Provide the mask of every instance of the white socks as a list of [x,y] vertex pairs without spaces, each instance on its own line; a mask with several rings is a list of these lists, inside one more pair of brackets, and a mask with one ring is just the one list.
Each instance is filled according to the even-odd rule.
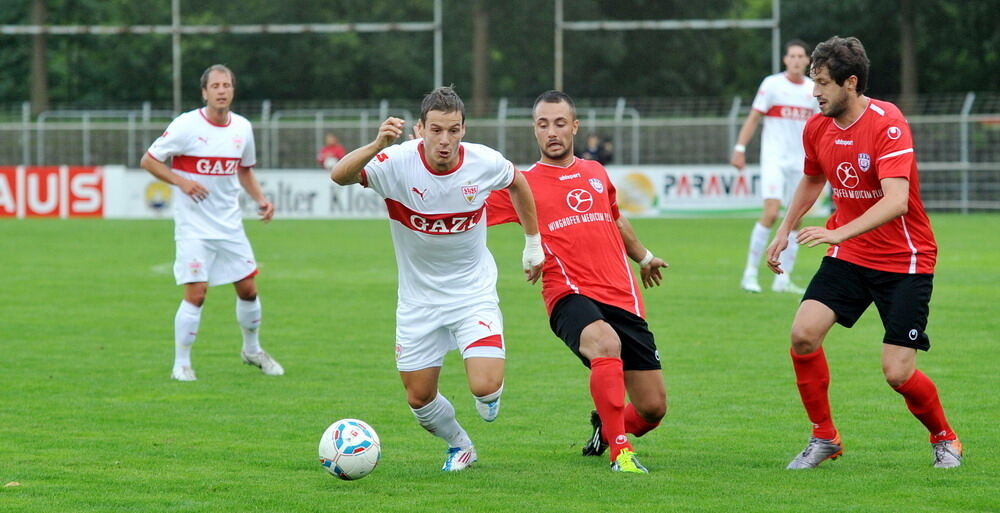
[[790,276],[794,268],[795,262],[799,248],[797,240],[798,231],[794,230],[789,233],[788,238],[788,246],[779,256],[780,264],[785,276]]
[[432,434],[445,440],[450,447],[457,447],[468,449],[473,445],[467,433],[456,420],[454,406],[440,393],[430,403],[418,409],[410,408],[420,425]]
[[192,346],[195,341],[199,327],[202,308],[182,300],[175,316],[175,367],[186,366],[191,367],[191,350]]
[[262,351],[259,341],[259,335],[258,331],[261,320],[261,305],[258,297],[251,301],[246,301],[236,297],[236,317],[241,329],[243,337],[243,351],[248,354],[256,354]]
[[744,273],[744,276],[757,276],[761,258],[767,246],[770,233],[770,229],[765,227],[758,222],[755,223],[750,236],[748,256]]
[[482,396],[474,396],[476,400],[482,403],[487,404],[492,402],[498,399],[502,395],[503,391],[503,382],[500,386],[495,392]]

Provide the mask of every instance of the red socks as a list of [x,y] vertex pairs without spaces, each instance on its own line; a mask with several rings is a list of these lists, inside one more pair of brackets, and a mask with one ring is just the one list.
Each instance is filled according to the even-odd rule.
[[790,350],[793,366],[796,376],[796,381],[802,402],[807,412],[808,417],[813,424],[812,436],[824,439],[834,439],[837,433],[831,417],[828,394],[830,375],[828,366],[824,351],[821,348],[815,352],[803,355],[799,355]]
[[643,435],[657,427],[660,423],[650,423],[643,418],[637,411],[633,404],[630,403],[625,406],[624,415],[624,426],[626,432],[638,437]]
[[905,383],[893,389],[904,397],[906,404],[911,412],[929,430],[931,443],[936,443],[945,440],[955,440],[957,437],[948,424],[933,381],[919,370],[915,370],[911,377]]
[[622,449],[632,449],[626,434],[624,415],[625,405],[625,395],[624,374],[621,358],[600,357],[591,359],[590,390],[594,403],[602,422],[602,434],[609,445],[611,461],[615,460]]

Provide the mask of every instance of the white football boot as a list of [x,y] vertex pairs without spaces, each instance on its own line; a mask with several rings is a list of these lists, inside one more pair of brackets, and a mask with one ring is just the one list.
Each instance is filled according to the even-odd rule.
[[793,283],[787,274],[781,274],[776,276],[772,284],[772,291],[781,293],[804,294],[806,290]]
[[941,441],[932,444],[934,452],[934,461],[933,466],[936,468],[952,468],[961,466],[963,450],[961,442],[958,439]]
[[194,371],[191,366],[174,366],[172,371],[171,378],[175,380],[182,381],[194,381],[197,379]]
[[448,449],[446,459],[441,471],[460,471],[467,468],[477,461],[477,455],[474,446],[467,447],[469,448],[452,447]]
[[284,374],[284,368],[265,351],[254,354],[249,354],[241,350],[241,356],[244,363],[255,366],[261,369],[264,374],[270,376],[280,376]]
[[761,293],[762,290],[758,282],[756,274],[743,273],[744,274],[741,280],[740,286],[742,290],[753,293]]

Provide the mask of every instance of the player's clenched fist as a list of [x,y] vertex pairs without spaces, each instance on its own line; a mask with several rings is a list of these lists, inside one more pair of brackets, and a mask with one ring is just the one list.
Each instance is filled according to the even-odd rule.
[[403,134],[403,130],[405,123],[405,121],[399,118],[393,117],[389,117],[380,125],[379,132],[375,142],[379,150],[390,145]]

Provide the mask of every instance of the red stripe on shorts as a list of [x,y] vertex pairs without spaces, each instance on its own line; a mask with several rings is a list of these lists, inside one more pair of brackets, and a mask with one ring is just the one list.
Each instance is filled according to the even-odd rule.
[[466,350],[476,347],[494,347],[498,348],[503,349],[503,344],[502,335],[496,334],[478,340],[470,344],[466,348]]

